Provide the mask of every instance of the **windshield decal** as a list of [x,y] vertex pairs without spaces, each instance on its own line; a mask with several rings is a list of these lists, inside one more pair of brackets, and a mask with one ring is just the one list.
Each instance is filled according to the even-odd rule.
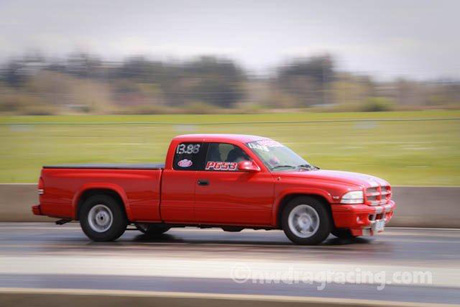
[[248,145],[251,149],[255,149],[262,150],[268,152],[269,152],[269,148],[280,147],[284,147],[282,144],[273,140],[261,140],[259,141],[248,143]]

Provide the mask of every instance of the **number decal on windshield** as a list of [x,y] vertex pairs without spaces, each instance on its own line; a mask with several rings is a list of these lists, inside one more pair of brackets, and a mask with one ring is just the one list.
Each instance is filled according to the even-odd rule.
[[201,144],[187,144],[189,145],[184,144],[180,144],[177,148],[175,153],[180,155],[183,154],[198,154],[200,150]]

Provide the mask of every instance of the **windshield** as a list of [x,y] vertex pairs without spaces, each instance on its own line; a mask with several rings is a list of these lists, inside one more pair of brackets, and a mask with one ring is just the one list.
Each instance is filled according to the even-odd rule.
[[311,165],[301,157],[293,151],[287,147],[275,141],[268,139],[261,140],[247,143],[246,145],[257,155],[270,170],[281,170],[304,169],[315,169],[317,168]]

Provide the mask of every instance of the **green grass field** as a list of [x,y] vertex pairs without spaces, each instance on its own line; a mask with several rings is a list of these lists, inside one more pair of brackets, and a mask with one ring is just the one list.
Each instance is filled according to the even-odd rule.
[[42,165],[50,164],[94,162],[130,163],[163,161],[170,139],[175,135],[189,133],[240,133],[267,136],[285,143],[312,163],[326,169],[337,169],[367,173],[385,178],[394,185],[425,185],[460,186],[460,111],[422,111],[417,112],[353,113],[282,113],[234,115],[160,115],[138,116],[16,116],[0,117],[0,137],[3,145],[0,154],[0,182],[36,182]]

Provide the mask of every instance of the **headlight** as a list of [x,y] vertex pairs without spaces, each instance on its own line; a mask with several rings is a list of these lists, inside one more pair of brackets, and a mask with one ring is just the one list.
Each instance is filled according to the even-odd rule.
[[346,204],[360,204],[364,203],[364,196],[363,191],[352,191],[347,193],[342,196],[341,203]]

